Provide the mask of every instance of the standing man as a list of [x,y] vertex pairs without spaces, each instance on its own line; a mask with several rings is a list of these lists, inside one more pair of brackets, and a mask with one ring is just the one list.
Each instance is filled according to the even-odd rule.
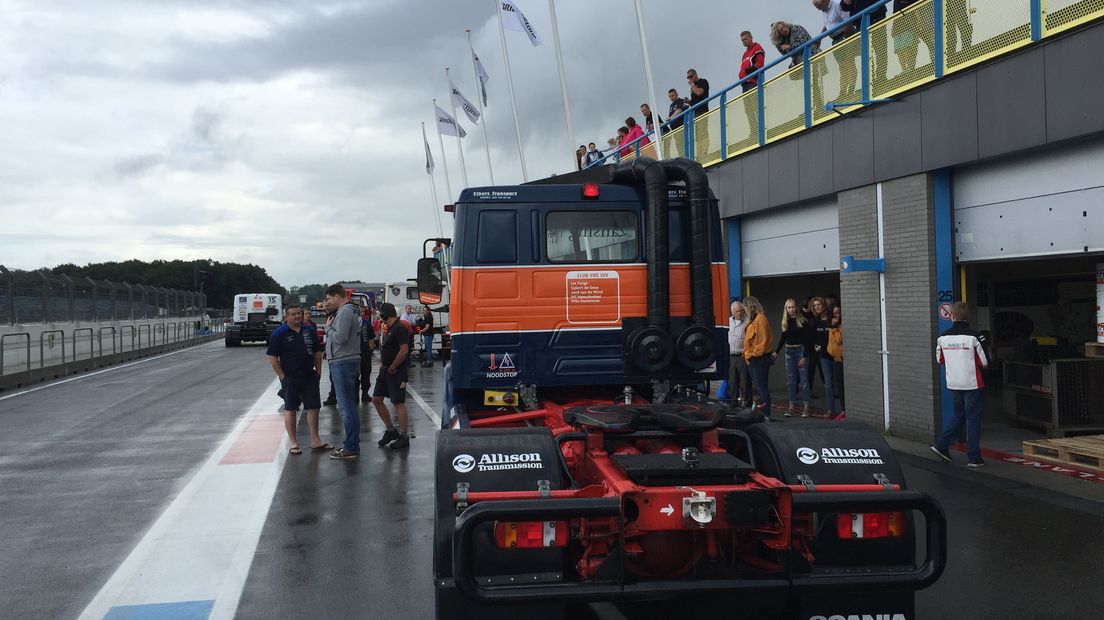
[[267,353],[270,365],[280,381],[284,400],[283,411],[285,427],[290,443],[289,453],[293,455],[303,454],[296,437],[297,412],[301,404],[306,410],[312,451],[332,449],[330,444],[321,441],[318,430],[320,399],[319,386],[322,354],[315,330],[303,324],[303,310],[297,304],[290,304],[284,307],[285,322],[269,338]]
[[413,315],[413,310],[411,305],[407,304],[405,307],[404,312],[399,319],[409,326],[415,323],[415,318]]
[[[709,99],[709,83],[704,78],[700,78],[696,70],[691,68],[687,72],[687,79],[691,92],[689,105],[693,110],[694,119],[702,117],[708,112],[709,104],[705,103],[696,108],[694,106]],[[695,123],[694,128],[695,157],[709,153],[709,146],[708,123]]]
[[[683,127],[684,121],[682,114],[688,109],[688,105],[685,99],[680,97],[676,89],[671,88],[668,92],[668,96],[670,101],[668,132],[672,132],[681,127]],[[680,140],[673,140],[669,142],[673,152],[671,156],[678,156]]]
[[368,402],[370,398],[370,393],[372,370],[372,352],[376,346],[373,326],[371,308],[364,308],[362,316],[360,359],[360,372],[358,382],[358,391],[360,395],[360,402]]
[[587,166],[593,165],[603,159],[602,153],[596,149],[596,144],[592,142],[588,143],[588,150],[586,155],[585,164]]
[[433,366],[433,356],[432,351],[434,331],[434,319],[431,311],[428,305],[423,308],[423,325],[420,334],[422,338],[424,353],[424,359],[421,365],[424,368]]
[[945,367],[946,383],[953,396],[953,422],[942,433],[930,449],[947,462],[953,460],[948,450],[951,444],[955,444],[964,424],[966,428],[968,467],[975,468],[983,466],[980,444],[981,424],[984,407],[984,384],[981,371],[989,366],[984,336],[970,328],[968,305],[964,302],[956,302],[952,309],[953,325],[937,339],[936,361]]
[[642,103],[640,106],[640,110],[645,123],[645,127],[646,131],[650,132],[654,131],[654,126],[655,122],[662,124],[664,120],[657,114],[655,120],[653,117],[652,112],[648,103]]
[[326,321],[326,353],[335,389],[337,404],[343,420],[345,436],[343,447],[330,453],[330,459],[356,459],[359,455],[360,423],[356,387],[356,381],[360,370],[361,326],[361,316],[356,304],[347,301],[345,289],[339,284],[332,284],[325,291],[325,304],[328,312],[334,313]]
[[[765,61],[765,52],[761,45],[754,41],[750,31],[741,32],[741,42],[745,48],[741,63],[739,77],[742,81],[764,67]],[[745,111],[749,124],[750,136],[754,136],[758,141],[758,129],[759,125],[757,116],[758,102],[757,96],[749,95],[744,98]],[[758,84],[758,77],[751,77],[741,84],[744,93],[754,90]]]
[[[385,327],[381,345],[381,369],[374,388],[372,401],[379,416],[386,426],[386,430],[377,445],[382,447],[388,444],[391,449],[409,448],[408,419],[405,401],[408,376],[408,361],[410,349],[410,333],[405,323],[398,319],[394,305],[389,303],[385,303],[380,306],[380,315]],[[385,397],[390,399],[394,407],[399,420],[399,431],[395,427],[392,418],[384,402]]]
[[747,363],[744,357],[745,330],[749,322],[744,304],[740,301],[734,301],[731,305],[731,315],[729,321],[729,346],[730,352],[729,393],[734,396],[738,407],[752,407],[752,388]]

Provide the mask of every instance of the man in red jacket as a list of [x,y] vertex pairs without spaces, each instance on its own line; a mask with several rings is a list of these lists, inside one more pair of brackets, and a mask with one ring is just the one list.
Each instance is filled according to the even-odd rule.
[[[739,74],[741,80],[753,74],[765,65],[765,52],[761,45],[754,41],[752,35],[749,31],[743,31],[741,35],[741,41],[745,48]],[[749,124],[750,135],[755,136],[758,140],[758,129],[759,125],[757,116],[758,100],[757,95],[753,94],[744,97],[745,109]],[[746,93],[756,88],[758,81],[757,76],[741,82],[742,90]]]

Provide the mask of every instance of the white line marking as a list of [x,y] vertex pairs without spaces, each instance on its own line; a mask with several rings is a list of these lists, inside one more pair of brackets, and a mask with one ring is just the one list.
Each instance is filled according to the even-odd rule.
[[426,416],[436,424],[436,428],[440,430],[442,422],[440,417],[420,396],[415,390],[408,386],[407,389],[408,394],[414,399],[423,411]]
[[[101,620],[113,606],[170,602],[178,600],[216,600],[210,619],[230,619],[234,616],[287,455],[287,437],[283,438],[272,463],[219,466],[220,462],[252,421],[261,415],[271,415],[273,395],[279,381],[273,380],[249,409],[158,518],[81,614],[80,620]],[[166,548],[176,553],[166,554]]]
[[28,389],[8,395],[0,396],[0,401],[44,389],[113,371],[148,362],[184,352],[200,350],[206,347],[222,343],[213,342],[205,345],[201,345],[193,347],[189,347],[124,364],[92,372],[80,374],[80,375],[48,383],[44,385]]

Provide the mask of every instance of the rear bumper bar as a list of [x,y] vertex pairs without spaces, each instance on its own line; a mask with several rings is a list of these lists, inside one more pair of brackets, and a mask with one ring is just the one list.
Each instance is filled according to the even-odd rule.
[[838,572],[753,578],[698,580],[694,579],[641,581],[563,582],[554,584],[491,586],[479,584],[473,570],[476,529],[483,523],[498,521],[566,520],[576,518],[622,518],[619,498],[586,498],[490,501],[475,503],[459,516],[455,525],[453,565],[453,578],[457,589],[470,599],[483,604],[540,601],[552,597],[559,601],[597,601],[685,594],[757,592],[787,594],[837,593],[883,589],[910,591],[922,589],[934,583],[944,571],[947,554],[946,516],[937,502],[925,494],[912,491],[793,494],[793,513],[920,511],[925,517],[926,559],[921,565],[889,570],[882,568],[859,572]]

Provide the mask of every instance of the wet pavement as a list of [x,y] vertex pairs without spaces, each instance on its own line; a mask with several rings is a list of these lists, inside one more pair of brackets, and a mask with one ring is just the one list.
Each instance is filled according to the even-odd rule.
[[[0,395],[0,418],[7,422],[0,438],[0,527],[5,528],[5,560],[0,566],[0,617],[76,618],[245,411],[263,398],[273,379],[260,348],[225,349],[218,343],[20,395]],[[369,404],[362,405],[363,451],[360,461],[333,461],[320,452],[286,457],[237,606],[237,618],[433,618],[431,563],[434,424],[413,397],[407,400],[414,437],[409,451],[395,452],[374,446],[383,427]],[[1104,517],[1098,504],[1066,498],[1058,506],[1045,492],[1029,493],[998,477],[914,456],[900,456],[910,487],[932,494],[943,503],[950,522],[950,561],[942,581],[916,597],[919,618],[1089,618],[1104,610],[1104,590],[1097,585],[1104,570]],[[431,410],[440,406],[441,366],[430,369],[412,368],[411,386]],[[336,445],[343,434],[335,408],[322,409],[322,438]],[[599,617],[624,617],[606,607]],[[280,402],[271,395],[273,412]]]

